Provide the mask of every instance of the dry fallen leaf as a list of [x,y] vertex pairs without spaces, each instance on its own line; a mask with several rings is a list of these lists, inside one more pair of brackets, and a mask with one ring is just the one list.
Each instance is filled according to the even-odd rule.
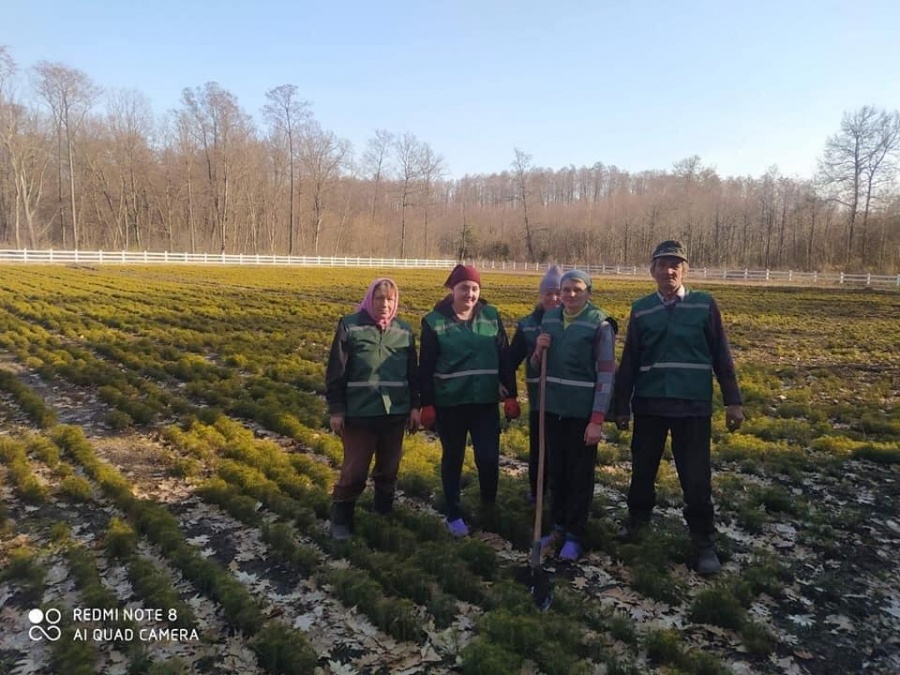
[[837,630],[842,630],[853,631],[854,627],[853,623],[847,616],[838,614],[833,614],[826,617],[825,622],[835,626]]
[[582,590],[586,588],[588,584],[588,580],[582,576],[578,576],[573,579],[571,583],[572,587],[577,590]]
[[800,626],[805,627],[809,627],[815,624],[815,620],[813,616],[809,615],[788,615],[787,619],[793,622]]

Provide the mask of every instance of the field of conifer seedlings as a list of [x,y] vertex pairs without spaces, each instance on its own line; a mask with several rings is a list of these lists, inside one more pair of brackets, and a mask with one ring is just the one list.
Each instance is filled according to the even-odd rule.
[[[584,559],[573,565],[544,560],[555,587],[551,609],[540,613],[519,577],[528,560],[533,513],[527,499],[527,415],[503,427],[499,507],[482,513],[471,451],[465,463],[463,503],[474,523],[471,537],[454,541],[442,525],[438,442],[429,431],[406,436],[396,510],[386,518],[371,512],[371,487],[360,501],[353,538],[337,543],[328,537],[329,494],[343,455],[339,439],[329,431],[323,393],[326,360],[337,318],[352,311],[378,270],[294,268],[6,266],[0,295],[0,673],[301,674],[490,674],[799,673],[900,673],[900,292],[686,284],[714,292],[722,310],[743,390],[747,419],[738,433],[726,433],[720,400],[713,418],[713,480],[723,572],[706,580],[687,570],[689,540],[681,515],[681,492],[670,455],[663,461],[657,487],[660,506],[650,532],[636,543],[621,543],[614,535],[626,511],[630,433],[605,424]],[[510,333],[536,300],[538,276],[484,273],[482,296],[498,307]],[[441,296],[445,271],[397,271],[401,317],[415,327]],[[631,301],[655,288],[649,276],[644,281],[595,279],[593,299],[625,329]]]

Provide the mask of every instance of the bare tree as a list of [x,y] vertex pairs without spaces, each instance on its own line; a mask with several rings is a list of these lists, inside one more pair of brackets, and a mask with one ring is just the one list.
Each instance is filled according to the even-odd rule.
[[186,207],[186,215],[191,253],[197,253],[197,227],[195,209],[195,193],[193,180],[195,159],[199,147],[192,131],[192,124],[189,112],[184,110],[177,113],[176,130],[178,155],[183,166],[187,202]]
[[760,229],[763,235],[764,250],[762,258],[763,267],[769,269],[771,260],[771,246],[777,211],[776,201],[777,197],[776,190],[776,182],[778,178],[778,167],[772,166],[767,171],[762,180],[758,194],[760,214]]
[[389,173],[390,168],[388,164],[390,156],[390,151],[395,141],[393,134],[383,129],[375,130],[375,136],[367,141],[367,147],[362,159],[363,169],[371,182],[372,186],[372,192],[370,222],[370,227],[375,228],[378,204],[381,185],[384,179]]
[[349,156],[350,147],[348,142],[339,138],[332,132],[323,130],[317,122],[310,122],[304,127],[301,144],[301,160],[305,174],[310,183],[313,218],[313,245],[314,255],[318,255],[320,237],[324,224],[329,192],[338,178]]
[[[38,111],[18,103],[13,95],[13,83],[18,72],[17,65],[5,47],[0,46],[0,161],[6,159],[12,184],[12,220],[13,240],[17,248],[22,246],[23,238],[21,216],[24,215],[28,247],[35,248],[44,234],[44,228],[37,230],[36,215],[42,198],[45,174],[51,158],[50,142],[44,122]],[[0,194],[0,204],[6,200]]]
[[532,170],[532,156],[519,149],[514,148],[515,158],[512,164],[516,190],[516,197],[522,204],[526,248],[529,262],[536,262],[534,242],[531,224],[529,220],[528,207],[529,196],[528,183],[529,175]]
[[827,141],[824,155],[819,164],[820,181],[831,193],[831,198],[846,207],[848,216],[846,259],[849,263],[854,253],[856,227],[860,214],[862,215],[862,232],[861,258],[866,259],[869,215],[874,201],[878,199],[880,189],[890,183],[896,172],[896,158],[900,145],[900,113],[883,111],[870,106],[864,106],[858,110],[844,113],[840,130]]
[[442,178],[444,171],[444,161],[442,157],[434,152],[428,143],[423,143],[419,149],[418,158],[418,172],[421,182],[424,244],[423,242],[423,255],[428,258],[429,252],[428,240],[429,224],[429,213],[436,183]]
[[228,246],[232,172],[240,153],[241,143],[251,132],[251,121],[239,106],[235,96],[214,82],[208,82],[200,88],[183,90],[182,101],[192,123],[191,131],[203,150],[206,167],[210,203],[209,219],[214,226],[215,235],[219,242],[221,252],[225,252]]
[[295,195],[297,152],[297,142],[301,128],[311,117],[310,102],[298,99],[298,88],[291,84],[284,84],[267,91],[266,96],[269,101],[263,108],[265,118],[269,123],[275,141],[286,143],[289,172],[289,211],[287,228],[288,236],[288,255],[294,255],[295,249]]
[[[78,210],[76,200],[75,147],[77,135],[87,115],[102,93],[101,89],[93,83],[87,75],[79,70],[68,67],[61,63],[41,61],[34,68],[38,92],[51,111],[56,122],[60,152],[60,166],[62,162],[62,139],[65,138],[73,243],[75,250],[79,247]],[[63,229],[63,242],[65,246],[65,230]]]
[[143,246],[144,232],[149,229],[151,216],[146,195],[149,190],[150,168],[152,164],[151,137],[153,122],[151,103],[142,93],[132,90],[121,90],[111,93],[108,109],[107,120],[111,137],[113,158],[116,166],[124,204],[124,247],[129,248],[132,244],[138,247]]
[[420,157],[421,153],[421,143],[414,134],[407,132],[395,139],[393,149],[399,175],[400,210],[401,216],[400,249],[400,257],[404,258],[406,254],[406,218],[407,210],[412,203],[413,197],[418,190],[421,173]]

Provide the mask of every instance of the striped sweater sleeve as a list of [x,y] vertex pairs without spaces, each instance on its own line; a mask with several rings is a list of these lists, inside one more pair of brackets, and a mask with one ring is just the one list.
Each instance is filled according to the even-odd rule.
[[615,333],[609,321],[604,321],[597,331],[595,346],[596,364],[596,378],[594,398],[590,422],[596,424],[603,424],[611,403],[613,392],[615,368]]

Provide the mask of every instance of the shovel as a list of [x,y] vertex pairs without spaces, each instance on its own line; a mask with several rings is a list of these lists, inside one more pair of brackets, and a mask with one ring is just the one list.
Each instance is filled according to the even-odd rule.
[[546,454],[545,439],[545,395],[547,372],[547,356],[546,350],[542,356],[539,384],[539,416],[538,433],[539,437],[538,446],[539,450],[537,479],[536,484],[535,517],[528,580],[528,584],[535,603],[540,611],[545,611],[549,608],[552,601],[552,594],[550,578],[541,565],[541,536]]

